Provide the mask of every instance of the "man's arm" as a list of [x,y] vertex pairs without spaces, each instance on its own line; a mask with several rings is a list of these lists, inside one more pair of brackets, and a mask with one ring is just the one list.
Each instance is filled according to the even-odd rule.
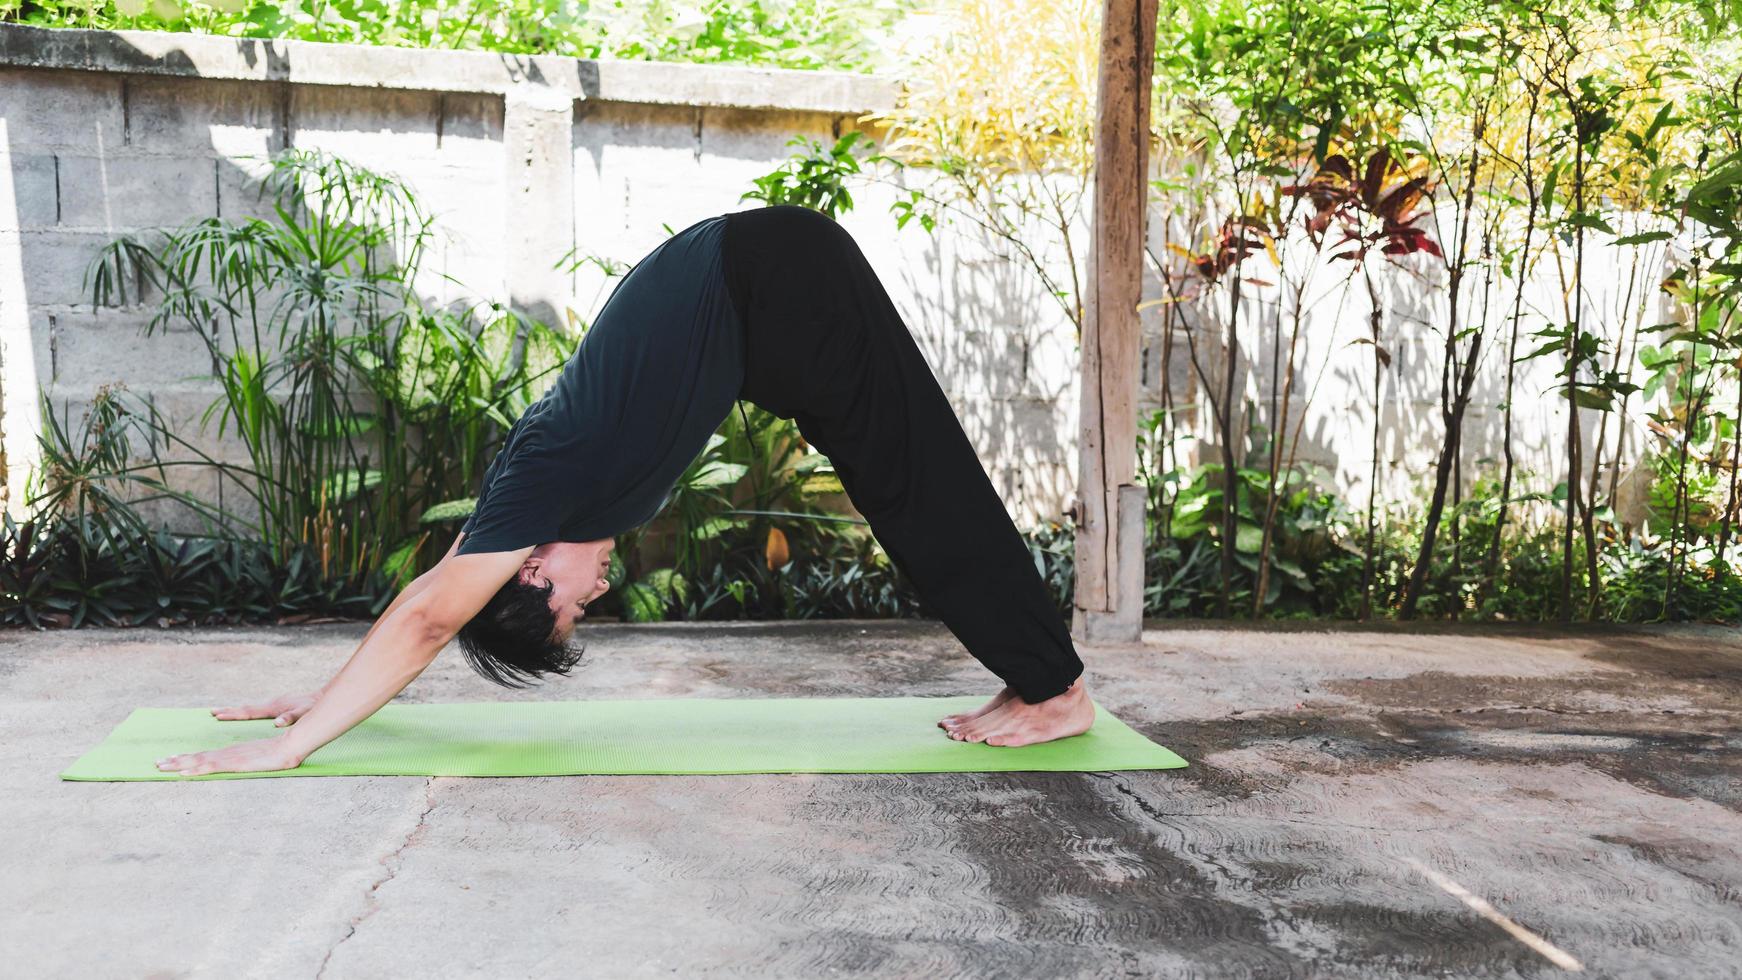
[[[212,709],[213,716],[220,720],[246,720],[274,718],[277,726],[282,727],[293,724],[309,712],[320,697],[324,695],[338,676],[337,672],[318,690],[312,694],[283,696],[262,702]],[[462,531],[436,566],[417,577],[394,597],[389,606],[373,621],[351,656],[355,656],[375,633],[377,628],[408,601],[427,587],[442,564],[455,555],[466,534]]]
[[311,754],[371,715],[417,677],[460,629],[520,567],[533,548],[514,551],[448,556],[431,571],[424,587],[382,615],[361,646],[325,688],[313,707],[292,727],[271,738],[235,744],[224,748],[159,760],[159,768],[189,775],[217,772],[265,771],[295,768]]
[[[455,537],[448,550],[435,566],[418,576],[397,594],[380,616],[376,618],[352,655],[353,660],[375,633],[376,629],[408,601],[423,591],[448,561],[454,557],[465,536],[463,531]],[[317,700],[326,694],[343,671],[342,667],[314,696]]]

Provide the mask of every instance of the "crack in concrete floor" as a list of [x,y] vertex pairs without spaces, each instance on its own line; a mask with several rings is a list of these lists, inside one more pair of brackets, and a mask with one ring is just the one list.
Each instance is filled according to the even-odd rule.
[[361,925],[380,909],[379,889],[397,876],[403,864],[405,853],[422,838],[428,827],[428,818],[436,805],[435,777],[424,777],[425,804],[415,823],[397,846],[378,860],[385,872],[373,882],[365,892],[365,907],[349,919],[346,931],[326,952],[315,972],[316,980],[324,980],[334,954],[356,935]]

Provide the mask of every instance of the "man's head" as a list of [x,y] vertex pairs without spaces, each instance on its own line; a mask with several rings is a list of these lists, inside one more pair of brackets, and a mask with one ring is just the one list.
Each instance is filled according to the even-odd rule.
[[609,589],[606,577],[614,541],[605,539],[581,543],[557,542],[536,546],[519,570],[459,632],[458,639],[468,661],[479,674],[505,687],[525,687],[528,679],[548,673],[566,674],[581,656],[568,651],[567,642],[576,624],[583,617],[586,606]]

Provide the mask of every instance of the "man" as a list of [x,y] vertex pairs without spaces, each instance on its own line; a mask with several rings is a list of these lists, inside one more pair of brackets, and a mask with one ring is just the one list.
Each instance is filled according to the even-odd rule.
[[850,235],[829,217],[803,207],[777,206],[715,216],[692,225],[654,249],[621,280],[559,378],[517,421],[485,475],[476,509],[443,559],[396,596],[340,671],[317,694],[213,711],[220,720],[273,717],[288,730],[272,738],[159,760],[159,768],[184,774],[289,769],[393,699],[456,636],[474,670],[507,687],[574,666],[566,641],[588,604],[603,594],[614,536],[649,520],[739,397],[795,422],[804,438],[831,459],[844,488],[886,552],[965,647],[1007,685],[982,708],[939,721],[949,738],[1005,746],[1047,741],[1086,732],[1095,715],[1067,629],[944,395],[889,297]]

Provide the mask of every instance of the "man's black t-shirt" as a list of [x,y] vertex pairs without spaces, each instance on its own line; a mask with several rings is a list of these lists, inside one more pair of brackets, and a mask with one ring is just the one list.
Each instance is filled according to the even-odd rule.
[[612,537],[652,519],[660,511],[674,482],[699,454],[740,393],[744,377],[744,330],[727,288],[723,257],[725,214],[696,222],[655,248],[620,281],[555,383],[518,419],[483,479],[476,508],[464,526],[460,554],[511,551],[550,542],[582,542]]

